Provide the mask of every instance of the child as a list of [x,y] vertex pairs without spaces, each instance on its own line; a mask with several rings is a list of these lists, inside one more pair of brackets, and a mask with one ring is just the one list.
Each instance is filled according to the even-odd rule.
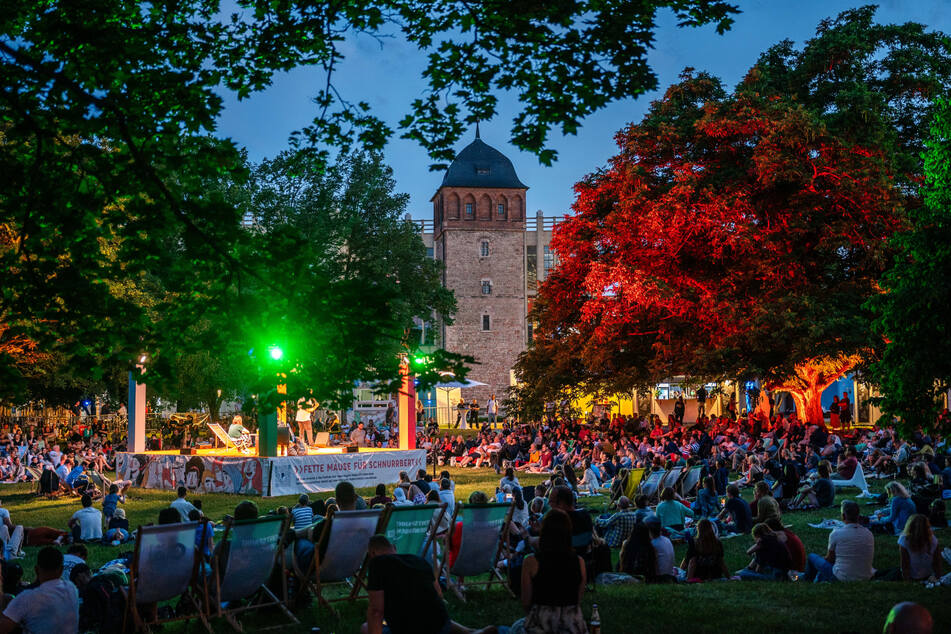
[[111,520],[116,511],[117,507],[120,502],[124,502],[124,496],[119,494],[119,489],[116,484],[112,484],[109,489],[109,493],[103,497],[102,510],[107,529],[108,528]]

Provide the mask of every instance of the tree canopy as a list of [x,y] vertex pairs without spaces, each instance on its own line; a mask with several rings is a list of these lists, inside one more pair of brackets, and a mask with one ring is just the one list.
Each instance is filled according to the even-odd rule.
[[883,26],[873,24],[874,8],[865,7],[824,22],[800,52],[787,41],[767,51],[736,89],[729,93],[716,78],[690,71],[653,106],[643,120],[618,133],[619,154],[576,186],[575,214],[557,227],[552,243],[561,263],[540,289],[535,346],[519,360],[521,401],[537,401],[572,386],[600,392],[625,392],[680,373],[708,379],[763,378],[768,386],[791,392],[805,418],[821,422],[820,391],[848,370],[875,359],[884,342],[871,332],[872,314],[865,301],[879,293],[878,281],[890,257],[889,238],[908,221],[904,212],[921,204],[914,183],[921,180],[921,163],[914,158],[931,116],[930,98],[947,94],[951,71],[948,38],[917,25]]
[[[375,279],[314,280],[312,304],[295,292],[300,262],[280,251],[264,249],[241,231],[242,207],[229,197],[248,176],[238,149],[215,134],[224,89],[244,98],[267,87],[276,73],[307,65],[322,67],[327,79],[315,88],[315,120],[291,139],[319,173],[332,162],[333,152],[356,145],[378,150],[393,132],[381,113],[335,88],[334,74],[342,59],[341,45],[353,32],[383,38],[393,33],[428,52],[424,95],[412,103],[398,125],[403,134],[421,143],[436,161],[448,159],[466,124],[494,116],[499,92],[510,91],[522,104],[513,121],[512,141],[548,162],[555,158],[546,141],[553,127],[573,134],[583,117],[615,99],[637,95],[657,84],[646,62],[658,9],[671,8],[686,27],[714,23],[720,32],[729,27],[735,6],[721,0],[658,0],[594,2],[270,2],[238,0],[232,15],[216,0],[135,3],[105,0],[93,3],[14,3],[0,15],[0,203],[0,222],[11,238],[0,244],[0,270],[4,271],[0,310],[3,344],[28,341],[99,378],[114,363],[129,365],[145,349],[155,356],[153,379],[163,374],[162,356],[202,347],[190,333],[197,320],[208,320],[211,333],[225,332],[232,319],[259,319],[239,312],[253,307],[234,300],[233,289],[254,287],[272,309],[290,306],[303,323],[322,323],[339,334],[357,334],[355,317],[396,337],[407,328],[405,303],[418,306],[418,297],[391,303]],[[5,392],[21,386],[23,373],[10,355],[0,355]],[[354,313],[356,304],[379,292],[387,300]],[[345,344],[359,346],[378,339],[357,337]],[[272,244],[289,231],[274,227]],[[335,387],[356,364],[333,377]]]

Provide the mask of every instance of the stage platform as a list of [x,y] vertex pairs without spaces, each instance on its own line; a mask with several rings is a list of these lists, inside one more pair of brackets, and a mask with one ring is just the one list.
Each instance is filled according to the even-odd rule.
[[413,477],[417,470],[426,468],[426,451],[422,449],[405,450],[362,448],[357,453],[346,453],[342,447],[311,448],[308,455],[273,457],[261,457],[232,449],[199,449],[196,455],[182,455],[177,451],[158,451],[117,454],[117,478],[132,481],[134,486],[153,489],[176,490],[178,486],[184,486],[197,494],[210,493],[273,496],[332,491],[338,482],[345,480],[357,487],[372,487],[379,483],[393,484],[399,481],[399,473],[404,470]]

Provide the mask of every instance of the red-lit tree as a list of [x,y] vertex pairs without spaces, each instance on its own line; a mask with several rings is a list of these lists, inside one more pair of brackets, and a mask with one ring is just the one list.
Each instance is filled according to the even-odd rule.
[[821,423],[820,392],[871,354],[876,347],[865,302],[874,293],[885,262],[887,239],[900,225],[902,201],[880,150],[851,143],[831,133],[816,117],[792,101],[750,90],[756,71],[732,95],[725,94],[718,80],[703,74],[687,75],[654,104],[642,122],[630,126],[616,136],[620,151],[605,168],[576,185],[575,215],[559,225],[551,242],[561,262],[540,290],[536,344],[518,363],[524,389],[543,397],[572,384],[599,391],[629,390],[678,373],[710,378],[761,377],[768,387],[791,392],[803,418]]

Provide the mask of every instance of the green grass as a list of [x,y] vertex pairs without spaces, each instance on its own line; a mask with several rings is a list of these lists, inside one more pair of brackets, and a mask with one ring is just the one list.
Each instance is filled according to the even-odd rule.
[[[935,632],[946,631],[951,621],[951,603],[946,589],[926,589],[922,584],[877,582],[828,584],[748,582],[716,582],[712,583],[650,586],[644,585],[600,587],[584,596],[584,611],[589,615],[592,602],[599,604],[604,632],[789,632],[880,632],[888,610],[898,601],[917,601],[931,610],[935,620]],[[75,498],[49,501],[35,498],[29,485],[8,485],[1,490],[4,507],[9,509],[15,523],[31,526],[43,525],[61,528],[79,505]],[[488,592],[472,591],[466,604],[447,594],[451,617],[465,625],[510,624],[522,615],[521,606],[499,588]],[[364,618],[366,601],[352,603],[336,603],[340,616],[336,618],[315,604],[297,613],[303,625],[299,628],[286,627],[287,632],[307,632],[316,625],[324,632],[356,632]],[[784,520],[800,536],[808,552],[825,553],[829,531],[811,528],[807,525],[838,514],[835,508],[817,512],[786,513]],[[156,521],[159,510],[172,501],[173,493],[136,489],[124,507],[132,526]],[[450,469],[457,484],[457,498],[464,499],[476,489],[492,494],[499,479],[491,469]],[[876,535],[875,568],[892,568],[900,565],[895,537]],[[743,536],[723,541],[728,568],[733,572],[745,566],[751,537]],[[218,520],[245,497],[213,494],[201,496],[207,516]],[[93,569],[131,547],[90,546],[89,563]],[[256,499],[262,512],[296,503],[296,496]],[[245,617],[247,628],[280,623],[278,614]],[[28,547],[22,563],[27,579],[31,579],[37,548]],[[541,483],[543,475],[519,475],[523,485]],[[937,532],[941,548],[949,544],[948,528]],[[583,500],[596,507],[604,503],[603,497]],[[677,563],[683,557],[685,546],[676,546]],[[214,626],[220,632],[231,630],[222,621]],[[166,631],[177,631],[183,626],[168,626]],[[852,497],[848,489],[838,499]],[[862,505],[864,514],[875,508]],[[360,493],[371,496],[372,491],[364,488]],[[881,490],[878,481],[872,487]]]

